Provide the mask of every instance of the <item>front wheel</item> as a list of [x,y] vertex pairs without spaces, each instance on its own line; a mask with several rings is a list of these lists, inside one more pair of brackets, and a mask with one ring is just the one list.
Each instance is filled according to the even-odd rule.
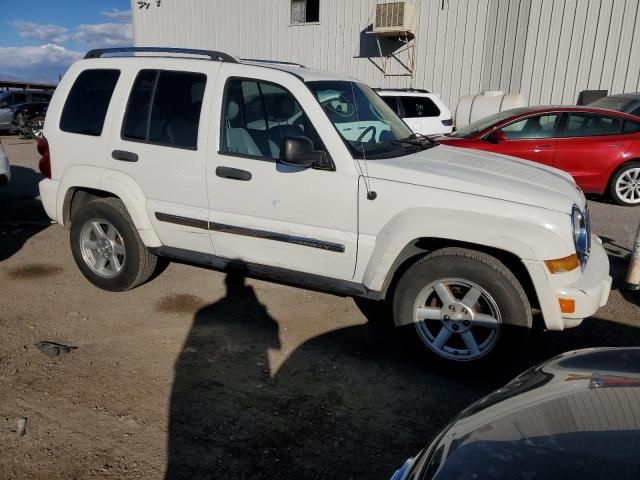
[[456,248],[446,248],[425,256],[406,271],[399,281],[393,300],[394,317],[398,325],[414,325],[415,335],[423,349],[433,357],[450,364],[463,362],[476,364],[507,355],[515,355],[519,352],[532,324],[532,314],[530,305],[524,290],[510,270],[492,256],[471,250]]
[[613,201],[619,205],[628,206],[633,206],[640,205],[640,163],[631,163],[624,166],[612,176],[610,187],[610,194]]
[[115,198],[105,198],[92,201],[81,207],[72,219],[70,234],[71,249],[75,261],[84,276],[92,283],[102,289],[112,291],[124,291],[136,287],[150,278],[156,266],[157,257],[149,253],[139,236],[135,226],[122,202]]

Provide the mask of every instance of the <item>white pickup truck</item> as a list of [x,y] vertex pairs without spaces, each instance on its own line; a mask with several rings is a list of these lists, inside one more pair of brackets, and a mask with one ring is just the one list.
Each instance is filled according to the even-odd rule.
[[225,53],[176,49],[140,48],[92,51],[68,70],[52,98],[39,148],[44,179],[39,186],[44,207],[51,219],[70,228],[71,249],[80,270],[95,286],[112,291],[129,290],[150,278],[158,255],[229,269],[240,264],[247,272],[312,288],[391,302],[396,325],[415,325],[416,337],[430,354],[451,362],[477,363],[514,350],[522,333],[532,326],[532,307],[540,309],[549,331],[576,326],[607,302],[611,284],[608,260],[599,238],[591,235],[585,198],[567,173],[517,159],[478,151],[445,147],[412,132],[374,91],[355,80],[286,64],[239,60]]

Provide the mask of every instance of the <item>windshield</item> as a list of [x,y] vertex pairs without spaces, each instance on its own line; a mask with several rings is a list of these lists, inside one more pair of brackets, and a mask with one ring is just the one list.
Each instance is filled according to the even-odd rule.
[[473,122],[466,126],[459,129],[450,135],[451,137],[468,138],[494,125],[515,115],[529,111],[526,109],[512,109],[506,111],[500,112]]
[[406,155],[421,149],[418,143],[403,143],[402,141],[413,138],[413,132],[373,90],[367,86],[356,82],[344,81],[318,81],[307,83],[336,129],[339,133],[355,158],[387,158]]

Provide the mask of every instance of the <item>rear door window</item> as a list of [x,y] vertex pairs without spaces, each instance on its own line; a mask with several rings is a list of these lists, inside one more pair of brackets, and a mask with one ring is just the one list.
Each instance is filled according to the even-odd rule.
[[431,99],[424,97],[404,97],[405,96],[399,98],[404,110],[404,117],[409,118],[432,117],[438,117],[440,114],[440,110]]
[[203,96],[206,84],[206,75],[201,73],[172,71],[142,70],[138,75],[131,91],[123,124],[122,139],[142,141],[165,146],[190,149],[196,149]]
[[60,121],[60,129],[66,132],[95,136],[101,136],[106,115],[112,95],[120,74],[119,70],[102,69],[84,70],[80,75],[79,75],[71,89],[64,105]]
[[622,133],[624,134],[635,133],[640,132],[640,122],[631,120],[625,120],[623,124]]
[[597,115],[598,114],[578,113],[569,113],[562,137],[584,137],[593,136],[616,135],[620,133],[622,120],[620,118]]

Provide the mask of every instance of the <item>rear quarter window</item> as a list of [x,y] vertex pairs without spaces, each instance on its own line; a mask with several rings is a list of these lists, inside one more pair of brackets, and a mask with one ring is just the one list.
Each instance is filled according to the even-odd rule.
[[432,117],[437,117],[441,114],[440,110],[431,99],[424,97],[413,97],[409,96],[405,97],[399,97],[404,110],[404,116],[407,118]]
[[95,136],[101,136],[107,111],[120,74],[120,70],[104,69],[84,70],[77,78],[68,95],[63,109],[60,121],[60,129],[65,132]]

